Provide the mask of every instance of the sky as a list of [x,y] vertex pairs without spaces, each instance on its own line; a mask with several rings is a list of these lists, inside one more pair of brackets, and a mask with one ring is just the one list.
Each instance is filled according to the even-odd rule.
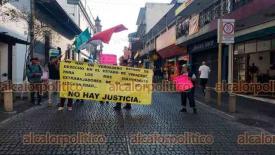
[[106,54],[116,54],[119,58],[119,56],[123,55],[123,50],[124,46],[128,46],[129,45],[128,38],[128,34],[136,31],[137,29],[136,22],[140,8],[145,6],[146,1],[147,2],[169,3],[172,1],[170,0],[87,0],[87,3],[91,9],[91,11],[95,19],[98,15],[101,20],[101,25],[103,26],[102,30],[104,30],[122,23],[124,25],[129,29],[127,31],[119,32],[121,33],[116,33],[113,35],[111,40],[109,44],[104,44],[103,53]]

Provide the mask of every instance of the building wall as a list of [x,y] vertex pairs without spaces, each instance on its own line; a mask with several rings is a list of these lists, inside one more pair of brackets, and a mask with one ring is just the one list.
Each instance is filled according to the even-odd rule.
[[[79,5],[67,4],[67,0],[57,0],[57,1],[69,15],[73,20],[80,28],[81,30],[85,30],[86,28],[90,28],[91,26],[87,20],[88,19],[84,16],[83,9],[82,11]],[[93,21],[92,16],[90,12],[90,8],[86,5],[86,1],[84,0],[82,0],[82,2],[87,13],[90,18],[91,21]]]
[[159,20],[173,7],[173,5],[164,3],[146,3],[146,11],[145,15],[146,29],[146,33],[148,33]]
[[78,5],[67,4],[67,0],[57,0],[57,1],[68,14],[77,25],[79,25],[79,9]]
[[[0,20],[0,32],[7,32],[8,35],[27,41],[28,35],[28,24],[26,20],[19,17],[16,21],[12,20],[5,20],[7,21]],[[25,64],[26,46],[20,44],[16,44],[13,49],[13,67],[12,65],[13,73],[13,82],[16,83],[22,83],[23,81],[23,73]],[[10,3],[6,3],[2,8],[5,7],[16,10],[17,12],[22,13],[29,12],[30,10],[30,5],[29,0],[20,0],[18,1],[11,1]],[[7,55],[5,55],[1,57],[1,66],[2,70],[5,70],[7,62]],[[6,49],[2,46],[0,49],[6,51]],[[2,64],[6,64],[3,67]]]
[[0,82],[6,81],[9,79],[6,77],[2,76],[2,74],[7,73],[8,73],[8,44],[5,44],[0,42]]
[[[62,51],[63,57],[64,58],[65,57],[65,53],[69,46],[73,44],[74,36],[66,29],[59,23],[55,20],[52,19],[55,18],[51,16],[44,10],[37,8],[36,10],[36,14],[38,18],[36,22],[41,23],[47,27],[45,28],[41,28],[42,32],[47,31],[49,32],[49,43],[50,47],[48,48],[55,48],[60,47]],[[35,36],[36,39],[35,50],[34,56],[38,57],[40,59],[41,63],[43,66],[47,64],[48,57],[45,57],[48,55],[45,53],[50,51],[45,51],[45,35],[44,33],[40,33]]]

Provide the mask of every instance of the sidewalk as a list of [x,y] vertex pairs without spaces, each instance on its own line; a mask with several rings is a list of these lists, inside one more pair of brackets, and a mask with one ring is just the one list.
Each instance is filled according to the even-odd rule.
[[230,113],[229,110],[229,106],[230,97],[228,93],[222,93],[222,101],[221,106],[218,106],[217,101],[217,94],[214,89],[210,89],[210,94],[211,96],[208,102],[207,101],[203,95],[201,90],[198,87],[196,90],[196,99],[200,102],[206,103],[206,104],[210,106],[218,109],[228,114],[233,116],[235,120],[239,122],[250,126],[262,128],[270,132],[275,133],[275,104],[273,104],[268,100],[259,100],[255,98],[251,97],[247,97],[243,95],[236,95],[236,113]]
[[[0,122],[1,122],[13,116],[23,112],[34,107],[36,107],[36,105],[32,105],[28,100],[28,98],[24,97],[23,99],[19,98],[16,98],[14,102],[14,111],[10,113],[5,112],[3,103],[0,104]],[[45,99],[46,98],[42,98],[42,104]]]

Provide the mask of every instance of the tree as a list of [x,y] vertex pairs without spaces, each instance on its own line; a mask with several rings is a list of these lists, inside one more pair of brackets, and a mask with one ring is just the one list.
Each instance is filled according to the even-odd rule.
[[[33,18],[31,11],[25,8],[21,9],[20,10],[13,6],[9,3],[7,2],[11,2],[14,0],[2,0],[0,4],[1,4],[0,9],[0,23],[3,22],[3,23],[16,22],[23,22],[27,23],[28,27],[27,33],[28,31],[27,40],[29,42],[31,42],[30,47],[29,45],[27,49],[26,47],[26,54],[25,58],[26,66],[32,56],[32,54],[31,50],[35,48],[37,44],[37,40],[38,41],[44,37],[45,35],[50,34],[52,30],[46,25],[39,22],[39,20]],[[33,37],[33,42],[31,38],[31,37]],[[25,72],[24,74],[24,80],[25,78]]]

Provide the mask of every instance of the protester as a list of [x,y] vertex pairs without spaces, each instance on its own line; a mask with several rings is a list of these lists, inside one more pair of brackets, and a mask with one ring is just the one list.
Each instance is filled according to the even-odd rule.
[[183,108],[182,108],[181,112],[187,112],[186,107],[187,97],[189,101],[189,103],[191,108],[193,108],[193,113],[196,114],[197,112],[197,110],[195,104],[195,100],[194,96],[195,90],[195,85],[196,77],[194,73],[190,71],[190,66],[185,64],[185,65],[182,66],[182,75],[185,75],[189,77],[189,78],[192,82],[194,87],[191,88],[191,89],[184,91],[186,92],[181,92],[181,96]]
[[[64,108],[66,100],[67,100],[67,105],[68,111],[72,111],[73,99],[69,98],[68,99],[66,98],[60,98],[60,102],[58,106],[58,111],[60,111],[64,110]],[[62,55],[61,54],[61,48],[58,48],[59,52],[60,50],[60,55],[56,61],[55,62],[55,68],[56,73],[59,73],[57,74],[60,75],[60,67],[59,69],[60,64],[60,60]],[[58,80],[60,79],[60,78],[58,75]]]
[[39,85],[43,84],[42,83],[42,79],[43,71],[38,58],[35,57],[30,59],[31,63],[27,68],[27,76],[29,81],[31,85],[31,88],[33,88],[33,90],[31,90],[31,102],[34,106],[36,104],[35,97],[36,94],[38,100],[37,102],[37,105],[40,105],[41,103],[42,97],[41,93],[39,89]]
[[[128,61],[124,59],[123,55],[120,59],[120,66],[128,66]],[[119,102],[115,104],[117,105],[113,108],[116,110],[121,110],[121,104],[123,104]],[[131,104],[127,103],[125,107],[124,108],[124,109],[129,110],[131,109]]]
[[209,76],[210,71],[211,71],[209,67],[207,66],[205,61],[203,61],[201,66],[199,68],[200,79],[200,83],[202,90],[202,91],[205,96],[205,91]]
[[[50,57],[50,61],[48,65],[47,64],[49,76],[49,86],[51,86],[51,88],[58,88],[59,81],[58,80],[60,79],[59,72],[59,57]],[[48,95],[48,106],[50,107],[54,104],[58,105],[57,101],[58,99],[58,94],[57,89],[53,90],[49,90]]]

